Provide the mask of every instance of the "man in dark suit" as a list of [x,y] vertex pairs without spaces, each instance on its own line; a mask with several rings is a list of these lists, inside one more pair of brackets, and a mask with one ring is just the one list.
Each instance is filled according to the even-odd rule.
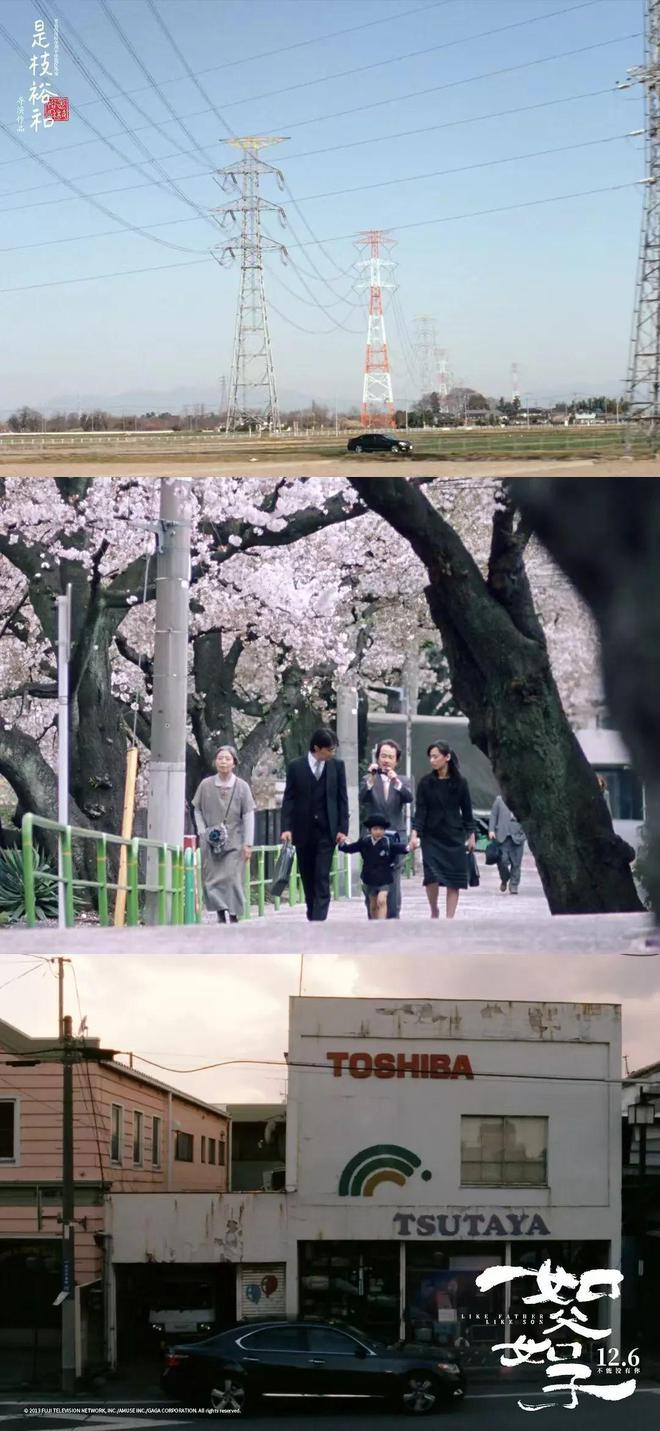
[[[374,760],[360,786],[359,797],[364,819],[374,814],[382,814],[385,829],[395,832],[400,839],[405,839],[406,831],[405,807],[412,802],[412,791],[410,781],[397,775],[396,767],[401,755],[401,749],[397,742],[388,738],[379,742],[376,748]],[[401,911],[401,869],[403,861],[401,856],[394,865],[394,880],[388,890],[387,919],[398,919]]]
[[292,761],[288,768],[282,807],[282,842],[292,841],[296,848],[298,867],[304,888],[308,921],[323,921],[327,918],[330,900],[330,871],[334,848],[346,838],[349,825],[348,797],[344,762],[334,759],[337,743],[334,734],[326,728],[319,728],[312,734],[308,755]]

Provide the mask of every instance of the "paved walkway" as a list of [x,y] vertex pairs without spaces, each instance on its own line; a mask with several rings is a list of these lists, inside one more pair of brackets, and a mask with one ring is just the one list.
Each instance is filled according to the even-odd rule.
[[[212,916],[201,925],[174,928],[102,929],[97,925],[80,925],[63,933],[53,927],[0,929],[0,955],[116,954],[165,956],[299,954],[357,955],[366,954],[453,956],[483,955],[500,962],[521,956],[526,959],[548,956],[616,956],[643,952],[643,941],[653,925],[649,916],[641,914],[550,916],[532,858],[526,855],[519,896],[501,895],[497,870],[485,868],[482,856],[479,860],[481,883],[479,888],[461,893],[456,919],[431,921],[420,875],[405,881],[401,921],[368,921],[361,898],[333,901],[327,923],[309,925],[302,904],[291,910],[286,905],[234,926],[220,926]],[[660,961],[652,958],[642,961],[658,980]]]

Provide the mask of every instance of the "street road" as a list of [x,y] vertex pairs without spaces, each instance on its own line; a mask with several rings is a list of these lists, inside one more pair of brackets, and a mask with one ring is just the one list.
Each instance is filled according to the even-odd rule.
[[[327,1431],[404,1431],[412,1425],[410,1416],[361,1410],[342,1401],[338,1403],[275,1403],[264,1413],[244,1418],[241,1423],[252,1431],[274,1431],[286,1424],[296,1431],[310,1431],[319,1423]],[[630,1399],[618,1404],[610,1404],[585,1397],[576,1409],[569,1411],[560,1405],[544,1407],[543,1431],[650,1431],[660,1423],[660,1385],[639,1388]],[[202,1423],[218,1424],[215,1416],[191,1418],[157,1413],[149,1417],[126,1414],[118,1406],[116,1415],[98,1414],[94,1411],[77,1416],[53,1414],[47,1406],[39,1416],[26,1415],[24,1407],[37,1403],[0,1404],[0,1431],[69,1431],[84,1424],[91,1431],[137,1431],[150,1423],[169,1430],[176,1426],[179,1431],[198,1431]],[[425,1418],[418,1424],[430,1428],[486,1428],[490,1431],[525,1431],[530,1426],[529,1415],[518,1407],[518,1398],[536,1405],[545,1399],[526,1387],[514,1393],[483,1389],[469,1396],[459,1409]]]
[[88,476],[141,477],[195,476],[199,478],[225,476],[271,477],[275,478],[311,476],[325,477],[375,475],[422,475],[445,478],[500,478],[525,475],[608,476],[654,476],[658,470],[657,459],[632,460],[622,457],[610,459],[552,459],[520,460],[477,458],[469,461],[428,459],[399,462],[364,458],[358,463],[341,458],[301,458],[281,460],[233,457],[229,460],[211,454],[185,459],[135,457],[126,453],[116,456],[92,457],[82,452],[65,459],[45,460],[7,453],[0,454],[0,466],[7,476],[55,477],[83,473]]

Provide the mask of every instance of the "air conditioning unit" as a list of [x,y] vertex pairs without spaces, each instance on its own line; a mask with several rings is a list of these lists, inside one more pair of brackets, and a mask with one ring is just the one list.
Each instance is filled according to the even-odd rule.
[[266,1171],[262,1175],[262,1189],[267,1192],[284,1191],[285,1183],[285,1169],[271,1169]]

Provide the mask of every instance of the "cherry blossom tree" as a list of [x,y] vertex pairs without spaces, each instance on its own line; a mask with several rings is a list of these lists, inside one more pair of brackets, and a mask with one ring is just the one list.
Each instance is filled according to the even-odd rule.
[[[432,691],[448,658],[425,596],[427,569],[406,538],[366,506],[345,479],[202,479],[193,484],[193,551],[191,592],[188,775],[189,791],[210,770],[216,744],[227,739],[239,747],[242,773],[249,778],[261,764],[273,770],[275,748],[307,710],[331,717],[337,682],[347,676],[360,687],[401,683],[405,657],[419,653],[421,690]],[[0,768],[24,807],[55,815],[55,597],[70,580],[74,594],[72,685],[72,820],[110,830],[120,826],[127,738],[132,731],[149,751],[155,567],[153,530],[157,515],[158,485],[152,479],[4,479],[0,489]],[[597,643],[581,602],[541,549],[529,544],[527,568],[556,679],[571,719],[580,721],[598,696]],[[499,510],[499,482],[431,481],[427,489],[482,573],[487,574],[494,520]],[[446,678],[440,696],[464,710],[455,680],[450,694]]]

